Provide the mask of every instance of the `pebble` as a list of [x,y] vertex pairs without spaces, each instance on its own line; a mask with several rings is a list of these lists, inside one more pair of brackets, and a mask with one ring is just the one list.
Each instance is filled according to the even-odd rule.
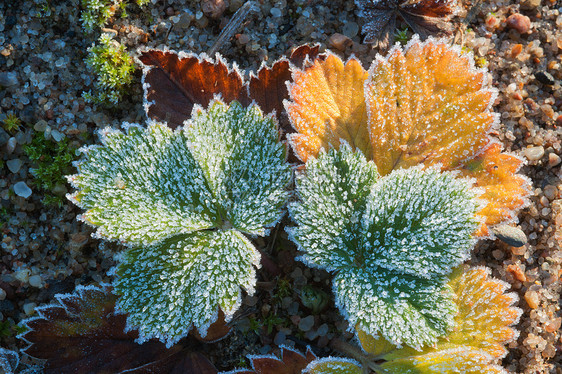
[[507,225],[499,225],[491,229],[493,234],[499,239],[509,245],[516,247],[520,247],[524,246],[527,242],[527,238],[524,232],[519,228]]
[[334,33],[329,39],[329,44],[334,48],[340,51],[345,51],[347,47],[352,46],[353,42],[350,38],[342,34],[338,33]]
[[554,85],[555,83],[554,77],[549,73],[548,72],[540,71],[536,73],[535,74],[535,78],[540,82],[543,84],[548,85]]
[[0,288],[0,301],[4,300],[6,297],[6,291],[4,289]]
[[553,185],[546,185],[544,189],[544,195],[547,199],[551,201],[555,200],[558,193],[558,189]]
[[298,327],[300,330],[305,332],[310,330],[314,325],[314,316],[311,315],[304,318],[302,318],[299,322]]
[[23,305],[23,309],[25,314],[29,316],[35,313],[35,309],[37,306],[37,304],[33,302],[31,302]]
[[353,22],[346,22],[342,30],[343,34],[349,38],[353,38],[354,37],[358,34],[359,30],[359,26],[357,23]]
[[541,146],[537,146],[535,147],[531,147],[527,148],[524,150],[524,154],[527,159],[531,161],[535,161],[541,159],[544,155],[544,148]]
[[28,282],[32,287],[41,288],[42,288],[43,284],[41,277],[42,276],[36,275],[34,275],[30,277]]
[[6,144],[6,153],[8,154],[12,154],[14,151],[17,145],[17,141],[15,137],[10,137],[12,138],[9,138]]
[[227,2],[223,0],[202,0],[201,3],[201,9],[204,14],[208,17],[213,18],[211,19],[216,19],[220,18],[226,9],[227,5]]
[[283,331],[280,331],[275,335],[274,340],[274,344],[278,346],[285,344],[286,340],[286,335]]
[[520,5],[522,9],[531,10],[533,10],[539,7],[541,3],[541,0],[521,0],[521,4]]
[[26,183],[22,181],[15,183],[13,189],[15,193],[15,194],[26,199],[31,196],[32,192],[32,190],[28,187]]
[[507,26],[515,30],[520,34],[524,34],[528,33],[531,27],[531,23],[529,17],[523,15],[519,13],[515,13],[508,17],[506,21]]
[[562,324],[562,317],[559,317],[549,321],[545,324],[545,330],[550,333],[554,332],[559,330]]
[[15,174],[16,173],[19,171],[23,163],[22,162],[20,159],[14,159],[7,161],[6,164],[11,172]]
[[540,302],[538,293],[535,291],[529,290],[525,293],[524,297],[527,303],[531,309],[536,309],[539,305]]
[[178,27],[183,29],[188,28],[195,17],[193,13],[188,10],[186,10],[182,12],[182,13],[178,18],[176,23],[175,23]]
[[512,264],[507,267],[507,271],[509,271],[514,277],[516,279],[521,282],[523,282],[527,281],[527,278],[524,272],[520,267],[520,266],[516,264]]
[[44,132],[46,129],[48,125],[48,123],[44,120],[39,120],[34,126],[34,130],[40,132]]
[[549,167],[553,167],[559,164],[560,164],[561,160],[560,156],[559,156],[555,153],[550,153],[549,155],[549,159],[548,163]]
[[0,86],[7,87],[9,87],[14,86],[19,84],[19,81],[15,72],[0,72]]
[[271,15],[275,18],[279,18],[282,17],[283,13],[282,12],[279,8],[273,7],[270,11]]
[[0,127],[0,146],[2,146],[7,143],[10,138],[10,136],[4,129]]

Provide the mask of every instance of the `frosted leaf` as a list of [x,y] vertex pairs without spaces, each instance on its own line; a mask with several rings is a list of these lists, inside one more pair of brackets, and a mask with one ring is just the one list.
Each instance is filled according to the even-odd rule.
[[364,42],[373,44],[385,48],[393,41],[398,15],[412,28],[415,33],[420,35],[424,39],[433,34],[451,34],[453,27],[449,20],[454,13],[457,5],[457,0],[354,0],[359,10],[359,15],[365,22],[363,29],[365,36]]
[[220,308],[229,318],[239,305],[240,286],[252,293],[255,276],[253,266],[259,266],[259,256],[244,234],[262,235],[281,218],[288,194],[286,188],[291,178],[291,170],[285,159],[285,147],[279,142],[275,119],[263,116],[257,105],[245,108],[235,101],[229,106],[217,100],[211,102],[207,112],[197,107],[185,127],[174,131],[161,124],[151,123],[146,131],[135,125],[129,125],[127,134],[106,129],[102,134],[103,146],[85,150],[85,157],[78,166],[79,174],[69,177],[78,191],[70,198],[87,210],[84,215],[86,221],[98,227],[98,236],[126,241],[130,248],[119,265],[116,291],[120,296],[119,305],[122,310],[132,313],[128,319],[130,326],[138,326],[142,341],[153,337],[161,339],[169,345],[179,340],[195,325],[204,339],[210,323],[216,320]]
[[405,344],[419,349],[424,345],[432,343],[452,328],[455,309],[450,288],[445,286],[446,275],[466,259],[474,241],[471,236],[477,226],[474,216],[476,209],[474,194],[466,180],[457,178],[451,173],[432,168],[424,170],[418,167],[394,171],[387,176],[378,179],[375,165],[345,143],[339,149],[320,154],[318,159],[309,159],[304,172],[297,176],[297,191],[301,200],[290,205],[290,212],[298,226],[290,229],[291,237],[303,252],[301,260],[309,265],[335,272],[334,285],[336,304],[353,326],[357,325],[369,334],[381,336],[396,345]]
[[17,352],[13,351],[0,347],[0,369],[2,373],[9,374],[14,374],[19,364],[19,356]]
[[246,109],[234,101],[229,107],[218,101],[211,104],[206,112],[196,109],[191,120],[185,129],[185,137],[191,140],[191,152],[203,170],[209,187],[220,210],[221,219],[239,230],[251,234],[264,235],[267,229],[280,219],[280,211],[288,197],[285,188],[290,180],[290,168],[285,162],[285,148],[278,140],[279,136],[274,119],[263,116],[257,105]]
[[249,293],[253,295],[255,282],[255,266],[259,266],[260,256],[249,240],[235,230],[217,230],[177,236],[156,245],[131,248],[125,253],[116,273],[115,292],[121,296],[117,303],[117,309],[128,314],[127,320],[128,326],[139,330],[139,343],[152,338],[157,338],[165,342],[167,346],[171,346],[188,334],[193,325],[204,338],[207,330],[217,318],[219,307],[224,313],[228,322],[241,303],[241,286]]
[[238,369],[224,374],[301,374],[303,370],[309,363],[317,358],[315,354],[311,351],[309,347],[304,355],[294,349],[283,346],[281,346],[281,353],[279,358],[273,355],[266,355],[262,356],[256,355],[247,356],[251,363],[252,370],[246,369]]
[[77,164],[79,173],[68,178],[78,190],[71,198],[86,211],[83,216],[86,222],[98,227],[97,235],[110,239],[116,239],[133,244],[148,244],[175,235],[213,227],[218,221],[217,207],[213,205],[213,196],[208,186],[203,172],[192,155],[186,137],[179,131],[174,132],[163,125],[152,123],[146,130],[136,126],[129,126],[127,134],[108,129],[101,132],[102,146],[94,146],[85,150],[85,158]]
[[305,172],[297,174],[297,191],[301,201],[290,204],[290,212],[294,221],[298,223],[298,227],[288,228],[290,235],[305,253],[303,258],[308,265],[326,268],[328,270],[335,270],[345,267],[353,261],[345,249],[348,245],[352,246],[359,229],[359,220],[365,209],[366,201],[372,187],[379,177],[376,168],[373,162],[367,162],[361,152],[353,152],[348,144],[344,144],[338,152],[331,150],[328,154],[322,153],[318,159],[310,159]]
[[302,373],[313,374],[363,374],[364,372],[359,363],[353,360],[348,359],[344,358],[326,357],[311,362]]
[[386,57],[377,56],[367,73],[353,57],[345,63],[337,56],[329,54],[325,61],[317,60],[310,66],[303,69],[293,69],[294,84],[290,85],[290,100],[285,103],[291,121],[297,133],[290,135],[291,145],[299,158],[304,162],[311,157],[317,157],[322,149],[339,148],[342,138],[375,163],[380,174],[384,176],[397,169],[420,165],[440,165],[443,170],[458,170],[460,175],[472,178],[475,185],[485,191],[480,198],[484,203],[478,213],[483,222],[476,232],[479,237],[490,235],[488,227],[516,219],[516,212],[527,204],[530,191],[530,180],[517,172],[523,163],[521,158],[501,151],[502,147],[492,134],[499,121],[499,115],[491,110],[497,94],[487,80],[486,70],[475,68],[473,59],[458,48],[430,38],[424,43],[415,36],[403,50],[400,46],[393,47]]
[[458,312],[454,318],[454,329],[439,338],[434,345],[426,347],[420,352],[408,347],[398,349],[386,340],[372,336],[359,329],[358,336],[363,349],[369,354],[375,355],[386,361],[382,366],[389,374],[417,373],[486,373],[507,373],[501,367],[491,364],[496,360],[503,357],[507,354],[504,344],[517,338],[518,332],[510,326],[517,323],[522,311],[513,305],[517,300],[515,294],[505,293],[509,285],[504,282],[490,277],[490,270],[482,267],[467,269],[460,267],[450,277],[448,284],[454,294],[454,303]]

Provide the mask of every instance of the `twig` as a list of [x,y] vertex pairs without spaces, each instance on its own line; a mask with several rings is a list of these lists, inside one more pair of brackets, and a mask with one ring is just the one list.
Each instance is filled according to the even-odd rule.
[[250,12],[254,7],[253,1],[247,1],[237,10],[229,22],[224,28],[219,35],[217,39],[213,45],[208,51],[208,55],[212,57],[215,53],[219,51],[226,41],[230,40],[230,39],[243,23]]

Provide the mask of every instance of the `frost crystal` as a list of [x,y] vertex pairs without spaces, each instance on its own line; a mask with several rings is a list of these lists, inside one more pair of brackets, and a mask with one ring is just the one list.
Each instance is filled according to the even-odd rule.
[[474,242],[471,236],[477,226],[475,218],[476,206],[474,194],[466,180],[457,178],[451,173],[432,168],[424,170],[420,167],[394,171],[379,179],[374,163],[367,161],[360,152],[353,153],[350,146],[344,143],[338,152],[333,149],[306,163],[306,172],[297,177],[297,188],[301,202],[290,204],[291,215],[298,225],[290,230],[291,237],[304,253],[300,260],[310,265],[323,268],[336,273],[333,284],[337,305],[353,326],[357,325],[371,335],[381,335],[395,345],[405,344],[417,348],[433,342],[453,327],[455,310],[451,290],[445,285],[446,277],[453,268],[465,260]]
[[259,266],[259,254],[243,234],[262,235],[280,219],[287,196],[286,188],[291,178],[284,147],[279,143],[275,120],[264,116],[256,105],[246,109],[235,101],[229,106],[214,100],[207,111],[195,107],[193,118],[181,129],[174,131],[163,125],[152,122],[145,130],[136,125],[127,125],[127,134],[108,129],[101,132],[103,146],[84,149],[85,158],[77,165],[80,173],[68,178],[79,191],[69,197],[86,211],[82,218],[98,228],[97,236],[123,241],[130,246],[117,269],[116,293],[121,295],[117,305],[122,312],[129,313],[128,322],[130,328],[139,328],[141,342],[156,337],[170,346],[188,333],[193,323],[203,337],[210,324],[216,320],[219,308],[223,310],[228,320],[239,306],[241,286],[252,294],[255,281],[254,266]]

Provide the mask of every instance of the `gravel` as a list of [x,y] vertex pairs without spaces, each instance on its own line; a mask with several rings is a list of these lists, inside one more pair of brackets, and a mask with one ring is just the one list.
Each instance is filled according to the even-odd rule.
[[[93,89],[93,78],[85,63],[86,50],[98,37],[101,30],[88,34],[83,32],[79,19],[80,0],[50,1],[50,13],[42,10],[43,0],[0,2],[0,120],[12,112],[26,123],[14,134],[0,129],[0,155],[5,166],[0,169],[1,240],[0,245],[0,311],[3,320],[17,322],[34,313],[35,307],[52,301],[56,292],[70,292],[75,285],[112,281],[107,272],[114,266],[113,255],[123,249],[115,243],[107,243],[91,238],[92,230],[75,217],[81,211],[68,202],[59,207],[45,207],[41,202],[43,195],[28,188],[32,184],[31,163],[22,150],[36,132],[43,132],[46,138],[60,141],[65,138],[78,147],[95,143],[94,130],[107,126],[118,128],[122,122],[143,122],[142,87],[138,78],[118,108],[110,110],[85,102],[81,93]],[[524,312],[518,325],[520,337],[509,345],[510,351],[502,363],[510,372],[527,374],[544,373],[562,374],[562,354],[560,297],[562,290],[562,186],[561,182],[562,114],[562,5],[552,0],[483,0],[464,32],[464,45],[489,71],[489,75],[499,94],[493,109],[501,115],[501,124],[496,131],[506,150],[524,158],[528,162],[522,171],[532,180],[533,188],[528,207],[505,229],[503,241],[481,241],[474,251],[470,264],[490,266],[494,276],[507,282],[520,299],[518,305]],[[220,46],[220,51],[228,61],[236,61],[243,71],[256,70],[263,60],[271,62],[287,52],[291,47],[305,43],[319,43],[321,48],[331,48],[344,57],[355,55],[367,68],[379,50],[361,43],[361,20],[357,17],[354,2],[349,0],[261,0],[234,37]],[[114,18],[105,28],[133,54],[140,48],[155,47],[199,53],[208,51],[214,44],[222,28],[245,1],[158,0],[130,13],[129,18]],[[315,317],[301,305],[296,292],[276,302],[269,292],[258,288],[257,303],[242,306],[242,311],[258,319],[272,312],[286,319],[288,323],[274,325],[271,332],[245,333],[236,330],[227,340],[218,343],[210,357],[221,370],[232,370],[243,355],[271,351],[281,341],[292,347],[306,333],[320,354],[332,354],[329,348],[330,339],[353,339],[333,305]],[[294,290],[309,283],[330,293],[330,276],[292,261],[293,273],[284,275]],[[18,350],[24,346],[13,337],[1,337],[0,346]],[[282,265],[295,254],[288,243],[286,253],[277,255]],[[469,6],[469,0],[459,14],[456,21],[463,20]],[[271,308],[266,314],[262,304]]]

